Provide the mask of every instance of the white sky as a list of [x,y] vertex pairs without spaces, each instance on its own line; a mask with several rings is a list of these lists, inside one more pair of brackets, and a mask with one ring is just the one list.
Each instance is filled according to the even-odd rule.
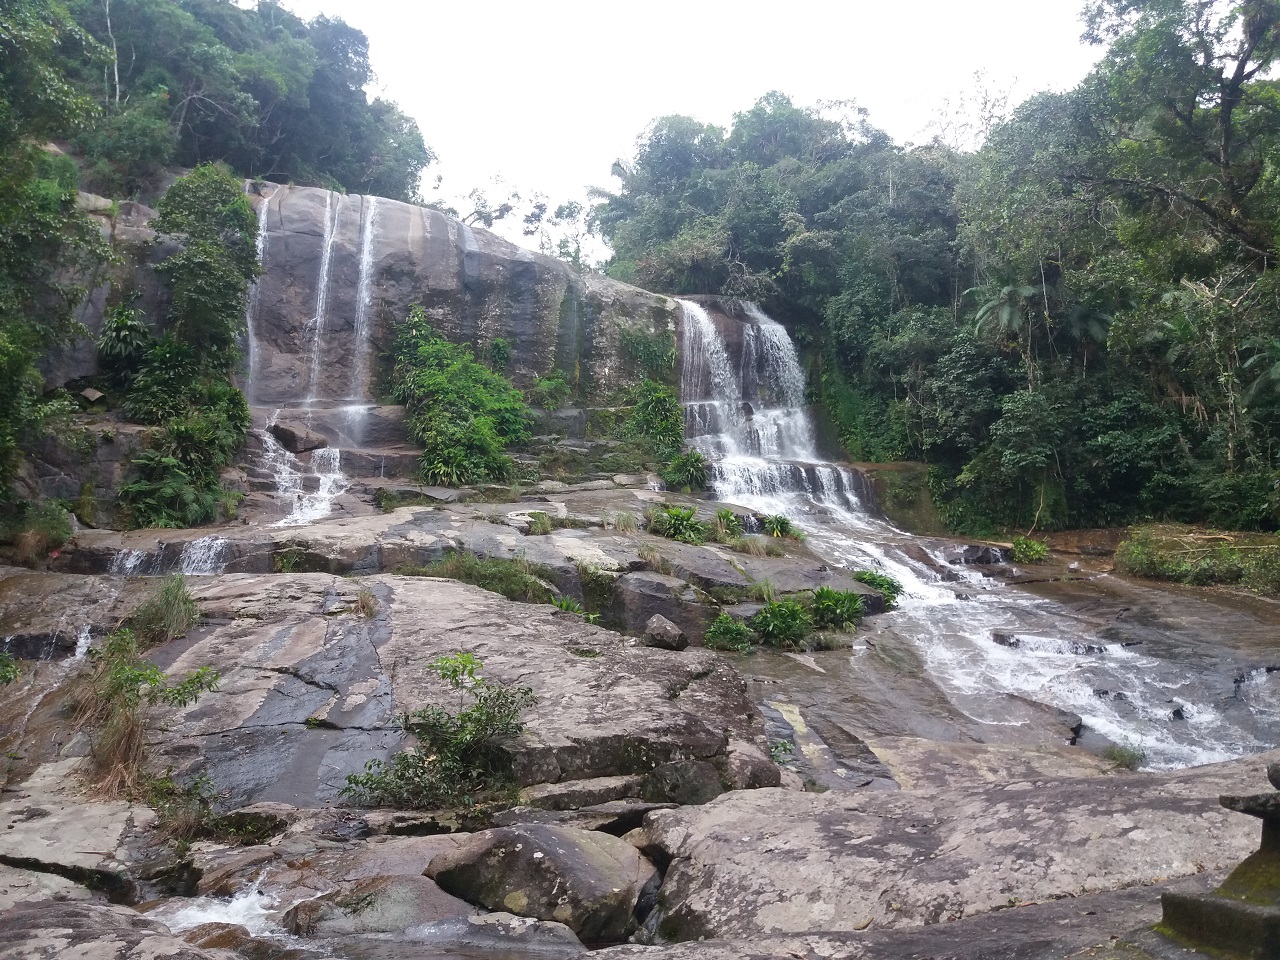
[[780,89],[800,105],[851,98],[870,111],[870,120],[901,143],[926,141],[931,120],[948,101],[954,107],[975,89],[975,73],[983,70],[987,87],[1010,92],[1015,103],[1042,89],[1067,89],[1081,80],[1100,52],[1079,42],[1081,0],[848,0],[844,2],[727,0],[645,0],[624,4],[602,0],[449,0],[443,3],[406,0],[284,0],[286,7],[307,19],[323,11],[367,33],[379,90],[415,119],[440,160],[429,168],[427,182],[442,173],[446,195],[459,196],[499,175],[521,191],[540,190],[554,202],[581,197],[587,185],[611,187],[611,162],[632,155],[636,138],[653,118],[677,112],[724,125],[768,90]]

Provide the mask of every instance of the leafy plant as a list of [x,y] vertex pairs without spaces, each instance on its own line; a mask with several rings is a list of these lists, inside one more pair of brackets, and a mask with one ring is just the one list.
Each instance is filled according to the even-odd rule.
[[489,355],[490,359],[490,368],[497,373],[505,374],[511,360],[511,350],[509,342],[503,338],[496,338],[490,345]]
[[567,381],[564,371],[556,369],[545,377],[538,377],[531,388],[526,392],[529,405],[546,410],[557,410],[562,408],[572,396],[572,388]]
[[663,480],[672,488],[686,490],[705,490],[708,479],[707,461],[701,453],[695,450],[683,453],[671,459],[662,473]]
[[512,474],[512,461],[503,453],[509,445],[527,440],[531,414],[521,394],[504,376],[475,362],[468,347],[452,344],[434,332],[422,307],[415,306],[399,329],[393,351],[394,362],[389,383],[391,395],[406,406],[408,433],[423,449],[419,474],[424,483],[450,486],[504,480]]
[[695,519],[695,508],[683,508],[675,506],[666,506],[654,513],[650,525],[650,531],[673,540],[696,545],[705,542],[707,533],[706,525]]
[[533,511],[529,513],[529,535],[546,535],[551,533],[553,528],[551,520],[547,513],[540,511]]
[[50,554],[68,541],[72,537],[71,515],[61,504],[51,501],[44,501],[37,503],[28,503],[18,519],[11,523],[5,532],[7,540],[12,543],[14,550],[14,559],[21,564],[33,567],[47,560]]
[[808,611],[797,600],[788,598],[767,603],[748,623],[763,644],[788,649],[798,648],[801,642],[811,631],[813,622]]
[[402,715],[398,724],[419,741],[417,747],[400,752],[387,761],[373,759],[366,764],[364,773],[349,776],[344,793],[363,804],[415,809],[470,804],[501,789],[509,778],[509,760],[502,745],[523,731],[522,715],[538,703],[531,689],[484,679],[478,672],[482,663],[471,654],[462,653],[440,658],[430,666],[459,700],[456,714],[434,704]]
[[863,617],[863,604],[861,595],[854,592],[838,591],[832,588],[824,586],[813,591],[810,606],[810,612],[814,625],[819,628],[829,628],[839,630],[854,630]]
[[154,341],[151,330],[135,309],[116,307],[107,312],[97,343],[99,366],[117,385],[125,385],[130,382],[141,366]]
[[716,511],[716,517],[713,523],[713,531],[714,538],[717,542],[730,543],[743,537],[744,533],[744,522],[731,508],[721,508]]
[[704,645],[710,649],[743,653],[748,652],[753,648],[752,640],[753,634],[751,629],[745,624],[721,612],[708,628],[704,638]]
[[628,399],[632,409],[624,427],[624,435],[628,438],[648,442],[660,460],[668,460],[678,455],[684,439],[684,413],[678,397],[673,389],[655,381],[646,379],[629,392]]
[[851,573],[850,578],[879,590],[884,598],[886,610],[894,607],[903,590],[902,583],[889,575],[867,570],[859,570]]
[[1024,563],[1040,563],[1047,557],[1049,550],[1048,546],[1045,542],[1019,535],[1012,540],[1012,554],[1015,562]]
[[580,602],[571,596],[567,595],[562,595],[552,599],[552,605],[559,610],[577,614],[584,614],[585,610]]
[[781,515],[767,515],[760,518],[762,527],[768,535],[777,538],[784,538],[796,540],[804,540],[804,533],[798,529],[789,518]]
[[20,675],[20,670],[12,655],[7,652],[0,652],[0,687],[16,682]]

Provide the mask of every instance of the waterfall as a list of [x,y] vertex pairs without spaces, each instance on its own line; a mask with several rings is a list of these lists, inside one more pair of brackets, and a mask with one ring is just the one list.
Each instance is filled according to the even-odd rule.
[[[255,402],[260,356],[256,325],[260,288],[260,279],[255,279],[250,288],[249,300],[246,312],[246,321],[249,371],[246,387],[246,401],[251,405]],[[257,211],[256,257],[265,272],[267,246],[266,222],[271,199],[276,191],[261,198]],[[250,187],[246,182],[246,193]]]
[[145,551],[130,549],[123,549],[116,553],[112,559],[108,571],[109,575],[124,577],[136,575],[147,558]]
[[324,328],[326,319],[333,247],[341,215],[341,205],[334,202],[335,194],[326,191],[325,221],[320,264],[316,292],[314,316],[307,326],[311,341],[310,348],[310,372],[306,404],[312,407],[318,398]]
[[1011,694],[1078,714],[1089,730],[1144,750],[1149,768],[1165,769],[1214,762],[1273,747],[1280,727],[1280,673],[1242,675],[1229,702],[1175,640],[1156,652],[1153,639],[1133,650],[1088,630],[1075,612],[1055,602],[996,583],[970,568],[950,569],[944,582],[944,544],[919,540],[870,515],[858,500],[859,485],[849,468],[822,460],[816,451],[814,423],[804,405],[805,377],[786,329],[752,305],[742,305],[743,320],[681,300],[681,386],[688,444],[708,457],[715,499],[765,514],[783,514],[805,530],[808,547],[836,568],[881,570],[904,583],[897,609],[877,619],[877,629],[888,630],[913,645],[930,677],[955,708],[979,724],[1009,725]]
[[374,242],[377,226],[377,197],[366,197],[361,234],[361,246],[357,294],[357,311],[355,323],[355,346],[350,397],[354,401],[367,400],[369,374],[370,338],[370,315],[373,297],[373,274]]
[[[281,411],[277,410],[268,420],[268,429],[262,433],[263,451],[261,466],[274,478],[277,498],[286,505],[289,513],[274,526],[302,526],[331,515],[334,500],[348,489],[349,481],[341,471],[341,451],[335,448],[323,448],[313,451],[309,470],[275,438],[269,429]],[[314,482],[315,491],[308,492],[307,487]]]
[[210,575],[222,573],[225,567],[228,541],[221,537],[210,535],[189,542],[183,547],[179,560],[179,571],[185,575]]

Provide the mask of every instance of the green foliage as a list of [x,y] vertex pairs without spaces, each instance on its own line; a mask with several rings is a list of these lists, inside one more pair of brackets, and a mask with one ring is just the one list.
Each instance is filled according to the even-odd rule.
[[762,557],[766,556],[775,557],[785,556],[785,550],[781,545],[774,542],[772,538],[761,536],[753,535],[751,536],[733,538],[728,543],[729,548],[737,552],[753,556]]
[[716,517],[711,526],[711,536],[717,542],[729,544],[742,538],[745,531],[743,520],[730,508],[721,508],[716,511]]
[[4,652],[0,652],[0,686],[4,686],[16,682],[20,675],[20,669],[11,654]]
[[107,48],[107,60],[76,60],[68,65],[74,85],[100,98],[101,119],[76,140],[89,159],[91,179],[98,190],[125,194],[154,185],[159,165],[172,161],[189,168],[212,156],[226,160],[239,176],[322,186],[410,201],[416,200],[422,171],[434,159],[415,124],[392,103],[365,94],[373,82],[366,36],[337,19],[321,15],[307,24],[275,3],[245,8],[225,2],[186,3],[175,0],[67,0],[74,19]]
[[546,535],[551,533],[553,528],[551,518],[544,511],[531,511],[529,514],[529,535]]
[[578,614],[585,614],[585,610],[582,604],[570,595],[562,595],[553,599],[552,604],[556,609],[567,612]]
[[850,574],[851,579],[875,588],[879,590],[884,598],[886,609],[893,608],[903,589],[902,583],[889,575],[867,570],[859,570]]
[[48,500],[37,503],[27,503],[4,529],[4,539],[12,544],[14,559],[21,564],[34,567],[47,560],[50,554],[68,541],[72,537],[71,514],[59,503]]
[[107,312],[97,344],[99,364],[99,369],[117,385],[124,386],[130,383],[139,370],[145,358],[152,347],[154,339],[150,329],[137,311],[123,307],[115,307]]
[[863,614],[862,596],[854,592],[839,591],[823,586],[813,591],[809,610],[814,626],[820,629],[854,630],[860,622]]
[[650,522],[650,532],[677,541],[696,545],[704,543],[708,533],[706,525],[696,519],[694,508],[683,508],[675,506],[665,506],[653,512]]
[[490,345],[490,368],[496,372],[505,374],[511,360],[511,350],[509,342],[502,338],[496,338]]
[[767,515],[760,518],[761,525],[769,536],[777,538],[786,538],[796,540],[804,540],[804,535],[789,518],[779,515]]
[[412,809],[470,805],[505,788],[509,781],[509,759],[502,746],[524,729],[521,716],[538,703],[531,689],[488,680],[479,675],[480,661],[470,654],[464,653],[439,658],[431,666],[459,701],[456,713],[434,704],[408,713],[399,718],[399,725],[419,741],[415,748],[398,753],[388,761],[370,760],[362,773],[349,776],[344,792],[358,803]]
[[184,634],[197,623],[200,615],[199,605],[186,586],[185,577],[181,574],[173,574],[163,579],[142,604],[137,607],[127,620],[141,647],[145,648],[168,641]]
[[468,552],[450,553],[441,560],[423,567],[401,570],[406,575],[438,577],[458,580],[478,586],[517,601],[535,603],[551,603],[555,594],[548,583],[554,573],[550,569],[531,563],[522,557],[512,560],[493,558],[482,558]]
[[769,602],[750,620],[749,625],[763,644],[786,649],[797,649],[813,627],[813,620],[810,614],[798,600],[788,598]]
[[1049,548],[1047,543],[1024,536],[1018,536],[1012,540],[1012,555],[1015,562],[1024,563],[1038,563],[1044,561],[1048,554]]
[[1113,744],[1107,747],[1102,757],[1120,768],[1132,771],[1137,771],[1146,760],[1146,751],[1139,746],[1130,744],[1120,745]]
[[533,385],[526,393],[528,402],[531,406],[545,410],[557,410],[563,408],[572,396],[573,390],[567,380],[564,371],[556,369],[545,377],[538,377]]
[[708,479],[707,460],[699,451],[692,450],[673,457],[661,473],[665,483],[676,489],[691,491],[706,489]]
[[624,427],[624,433],[627,438],[643,441],[650,445],[660,460],[670,460],[678,455],[683,444],[684,430],[684,413],[678,397],[673,389],[655,381],[646,379],[629,391],[628,400],[632,409]]
[[513,470],[511,460],[502,452],[510,445],[528,439],[530,414],[521,395],[506,378],[476,362],[467,347],[452,344],[434,333],[422,308],[415,305],[397,333],[390,383],[391,395],[406,406],[409,436],[425,449],[420,462],[420,475],[424,483],[450,486],[507,479]]
[[727,614],[721,613],[707,629],[704,639],[705,646],[710,649],[743,653],[751,651],[753,647],[752,639],[753,635],[752,630],[745,624],[733,618]]
[[635,327],[628,326],[621,331],[620,338],[623,353],[630,367],[643,378],[661,381],[669,380],[675,368],[677,355],[674,335],[669,331],[651,332]]
[[1118,571],[1134,576],[1204,586],[1220,584],[1237,585],[1271,596],[1280,596],[1280,537],[1259,534],[1246,535],[1172,527],[1134,527],[1117,549],[1115,560]]

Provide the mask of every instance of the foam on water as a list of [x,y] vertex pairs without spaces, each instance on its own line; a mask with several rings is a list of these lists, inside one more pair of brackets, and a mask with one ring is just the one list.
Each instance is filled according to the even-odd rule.
[[210,535],[191,541],[184,545],[179,560],[179,571],[185,575],[215,575],[224,571],[229,544],[227,540],[221,537]]
[[150,911],[147,916],[163,923],[176,933],[181,933],[206,923],[223,923],[244,926],[253,936],[279,938],[283,932],[275,921],[275,900],[260,892],[259,883],[255,884],[228,899],[208,897],[175,898]]

